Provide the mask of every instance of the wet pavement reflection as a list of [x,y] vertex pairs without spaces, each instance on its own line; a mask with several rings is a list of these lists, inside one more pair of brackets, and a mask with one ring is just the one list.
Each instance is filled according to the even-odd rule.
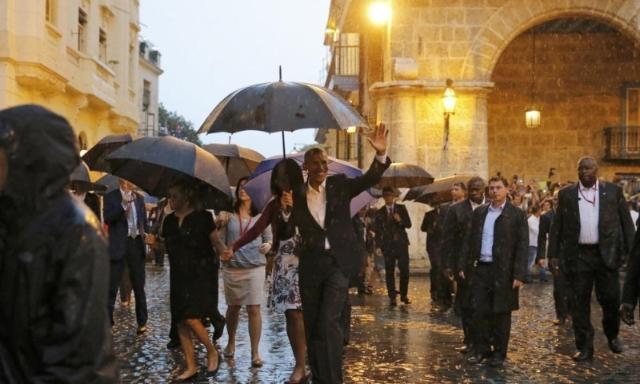
[[[640,368],[640,331],[638,326],[630,327],[622,324],[620,334],[625,350],[623,354],[615,355],[608,350],[606,338],[602,332],[600,310],[594,298],[592,316],[595,331],[595,357],[592,363],[575,364],[570,356],[575,352],[570,324],[558,327],[552,324],[553,316],[552,284],[535,282],[524,287],[521,296],[521,310],[513,312],[513,322],[508,357],[502,369],[468,365],[462,355],[454,351],[462,338],[457,317],[450,313],[432,312],[429,305],[428,276],[412,276],[410,283],[411,305],[389,308],[383,281],[377,278],[373,282],[374,294],[370,296],[350,295],[353,305],[351,342],[345,353],[345,383],[527,383],[636,382]],[[137,337],[133,306],[126,308],[116,305],[114,333],[114,342],[123,382],[158,383],[169,382],[183,366],[181,352],[166,350],[170,321],[168,301],[168,267],[148,266],[146,287],[149,313],[148,333]],[[286,334],[284,315],[273,313],[263,307],[263,333],[260,345],[264,367],[251,369],[246,313],[242,312],[237,338],[235,358],[223,360],[220,370],[215,378],[205,378],[203,373],[196,382],[209,383],[283,383],[289,376],[293,367],[293,358]],[[203,370],[207,354],[202,347],[198,351],[198,362]],[[224,294],[220,291],[220,312],[225,313]],[[219,344],[222,349],[226,344],[226,331]]]

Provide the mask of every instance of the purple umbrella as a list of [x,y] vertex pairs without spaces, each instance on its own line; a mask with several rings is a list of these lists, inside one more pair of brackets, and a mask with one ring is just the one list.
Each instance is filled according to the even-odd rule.
[[[262,161],[256,168],[250,180],[245,184],[244,188],[251,198],[254,204],[259,210],[263,209],[272,197],[270,186],[271,172],[277,163],[282,160],[282,156],[275,156]],[[363,175],[363,173],[360,169],[344,161],[329,157],[328,161],[329,174],[337,174],[344,173],[347,177],[352,178]],[[364,191],[351,200],[350,208],[351,216],[355,215],[359,209],[376,199],[368,191]],[[291,154],[287,156],[302,165],[304,158],[304,153]]]

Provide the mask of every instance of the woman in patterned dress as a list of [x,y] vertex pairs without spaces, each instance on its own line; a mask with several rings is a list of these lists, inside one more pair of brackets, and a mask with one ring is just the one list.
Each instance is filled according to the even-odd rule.
[[278,224],[285,207],[286,195],[290,197],[290,193],[283,193],[303,185],[303,179],[301,169],[293,159],[284,159],[276,165],[272,172],[271,181],[271,191],[274,196],[265,207],[260,218],[253,227],[233,243],[229,252],[234,251],[258,236],[267,226],[271,225],[273,236],[273,249],[277,249],[272,272],[272,281],[269,300],[269,305],[278,312],[286,314],[287,332],[296,362],[294,369],[287,383],[306,383],[310,377],[305,368],[305,361],[306,345],[302,312],[302,305],[298,282],[298,257],[296,253],[298,239],[297,235],[290,236],[284,232],[282,226]]

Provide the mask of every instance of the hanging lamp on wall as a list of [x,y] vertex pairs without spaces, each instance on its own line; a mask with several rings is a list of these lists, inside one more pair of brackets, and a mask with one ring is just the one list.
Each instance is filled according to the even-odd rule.
[[530,90],[530,104],[525,113],[525,123],[528,128],[538,128],[541,123],[541,116],[540,109],[536,106],[535,101],[535,84],[536,80],[535,76],[536,58],[536,51],[535,30],[532,30],[532,72],[531,70],[532,78]]

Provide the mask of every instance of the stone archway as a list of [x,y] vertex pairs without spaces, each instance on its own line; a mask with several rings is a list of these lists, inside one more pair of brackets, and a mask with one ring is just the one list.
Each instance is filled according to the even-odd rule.
[[577,16],[599,19],[611,25],[636,41],[640,41],[640,3],[634,0],[589,0],[575,1],[570,4],[562,3],[555,0],[542,0],[538,1],[524,0],[511,0],[491,16],[471,43],[467,56],[464,61],[460,78],[484,81],[489,80],[496,64],[502,53],[513,40],[523,32],[534,26],[559,17]]
[[[620,28],[620,24],[593,13],[588,15],[578,12],[564,12],[553,18],[542,16],[537,24],[527,23],[528,27],[510,40],[488,68],[495,88],[488,97],[488,157],[490,174],[500,171],[505,176],[519,175],[527,180],[546,181],[550,169],[555,168],[556,177],[553,181],[567,182],[576,179],[575,164],[581,155],[592,155],[599,159],[604,159],[604,132],[605,128],[624,125],[621,116],[625,101],[620,90],[629,84],[640,84],[640,47],[638,33]],[[524,110],[532,101],[542,109],[542,125],[536,129],[526,128],[524,121]],[[602,176],[611,180],[614,173],[624,170],[630,166],[603,162],[600,167]],[[531,52],[537,52],[536,74],[532,73]],[[533,41],[537,49],[532,50]]]

